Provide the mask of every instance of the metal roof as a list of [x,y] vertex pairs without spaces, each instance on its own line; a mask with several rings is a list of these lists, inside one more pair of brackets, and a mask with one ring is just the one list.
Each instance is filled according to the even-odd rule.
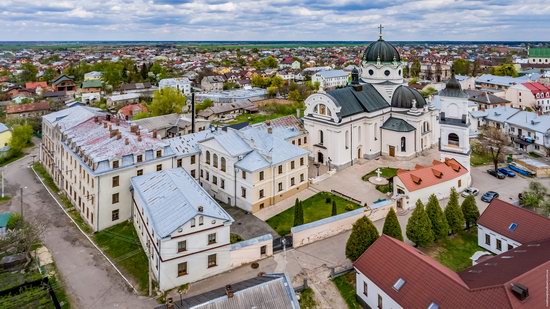
[[364,112],[374,112],[389,107],[388,103],[376,89],[370,84],[361,84],[362,89],[356,89],[350,86],[331,91],[326,94],[328,96],[334,101],[336,105],[341,107],[339,116],[343,118]]
[[529,48],[528,52],[528,56],[530,57],[545,58],[550,58],[550,48]]
[[392,117],[389,118],[389,119],[385,121],[381,128],[384,129],[399,132],[408,132],[416,130],[416,128],[403,119]]
[[65,109],[45,115],[41,118],[51,124],[59,127],[61,131],[71,128],[95,116],[98,116],[106,114],[101,109],[97,108],[88,107],[82,106],[77,106]]
[[[143,205],[145,213],[152,225],[156,235],[162,238],[167,237],[191,219],[200,215],[221,220],[225,222],[234,222],[233,218],[203,189],[201,185],[182,168],[173,168],[145,175],[133,177],[131,181],[134,192],[140,196],[144,203]],[[199,205],[204,209],[201,213],[199,210]]]
[[326,71],[321,71],[314,74],[317,75],[318,75],[324,78],[329,78],[344,77],[348,77],[349,75],[349,73],[345,71],[341,70],[324,70]]

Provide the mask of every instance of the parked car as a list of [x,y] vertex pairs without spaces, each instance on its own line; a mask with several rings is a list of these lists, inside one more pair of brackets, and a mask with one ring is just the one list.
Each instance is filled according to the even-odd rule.
[[464,197],[471,196],[469,195],[477,196],[479,192],[479,190],[477,188],[473,187],[469,187],[467,188],[460,194]]
[[487,173],[499,179],[505,179],[506,177],[506,175],[498,171],[495,171],[494,169],[491,169],[487,170]]
[[517,175],[514,172],[508,169],[504,168],[499,168],[498,171],[499,172],[509,177],[514,177]]
[[481,200],[488,203],[492,201],[494,198],[498,198],[499,196],[500,195],[496,192],[492,191],[487,191],[481,198]]

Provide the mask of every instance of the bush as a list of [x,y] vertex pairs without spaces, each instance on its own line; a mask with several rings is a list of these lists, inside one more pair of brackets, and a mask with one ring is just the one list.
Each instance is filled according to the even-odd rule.
[[19,226],[22,221],[22,218],[20,214],[18,213],[12,213],[12,214],[8,221],[7,226],[8,229],[14,229],[18,226]]
[[357,260],[370,245],[379,237],[378,231],[369,218],[363,217],[356,221],[352,228],[352,232],[347,242],[346,247],[346,257],[352,261]]
[[327,204],[331,203],[331,198],[330,197],[326,197],[325,202]]

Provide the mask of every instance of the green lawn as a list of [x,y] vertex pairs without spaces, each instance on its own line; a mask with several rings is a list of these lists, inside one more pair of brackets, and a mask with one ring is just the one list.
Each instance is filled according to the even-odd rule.
[[312,289],[310,288],[306,288],[299,294],[300,296],[299,303],[301,308],[306,309],[311,309],[316,308],[317,304],[315,300],[314,293]]
[[253,124],[263,122],[267,120],[270,120],[278,118],[288,115],[284,114],[263,114],[257,113],[255,114],[242,114],[236,117],[233,121],[229,122],[229,124],[236,124],[246,122],[250,122],[248,123]]
[[[337,214],[339,214],[356,209],[362,206],[328,192],[320,192],[303,201],[304,219],[304,223],[310,223],[325,218],[330,217],[332,212],[332,200],[336,201],[337,210]],[[279,235],[285,235],[289,234],[294,222],[294,207],[292,207],[266,221]],[[328,198],[330,198],[330,202],[326,203]]]
[[491,155],[487,153],[485,154],[472,151],[470,159],[472,167],[473,166],[478,166],[483,165],[492,164],[493,160]]
[[128,274],[137,282],[139,290],[143,292],[148,288],[148,260],[142,248],[132,223],[127,221],[104,230],[95,234],[94,239],[97,245],[110,257],[113,262],[127,274]]
[[[389,180],[395,176],[396,176],[398,168],[384,167],[380,168],[381,172],[381,177],[385,178]],[[387,193],[392,191],[391,183],[389,183],[385,185],[376,185],[376,189],[381,192],[383,193]],[[368,181],[369,177],[377,176],[376,171],[378,169],[374,169],[374,170],[368,173],[362,177],[363,182],[364,181]]]
[[470,259],[474,252],[484,250],[477,245],[477,229],[473,229],[470,231],[466,231],[452,236],[445,240],[438,242],[427,248],[423,249],[427,254],[433,257],[441,263],[454,271],[461,271],[473,265]]
[[359,304],[356,299],[356,287],[355,282],[356,278],[354,270],[350,272],[332,280],[338,289],[342,297],[345,301],[350,309],[359,309],[363,307]]

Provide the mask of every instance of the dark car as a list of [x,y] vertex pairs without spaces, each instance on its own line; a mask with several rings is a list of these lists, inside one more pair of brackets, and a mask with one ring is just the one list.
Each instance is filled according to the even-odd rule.
[[489,169],[488,171],[487,169],[487,173],[499,179],[505,179],[506,177],[506,175],[493,169]]
[[492,201],[494,198],[498,198],[499,196],[500,195],[496,192],[492,191],[487,191],[481,198],[481,200],[488,203]]
[[498,171],[499,172],[509,177],[514,177],[517,175],[514,172],[508,169],[504,168],[499,168]]

